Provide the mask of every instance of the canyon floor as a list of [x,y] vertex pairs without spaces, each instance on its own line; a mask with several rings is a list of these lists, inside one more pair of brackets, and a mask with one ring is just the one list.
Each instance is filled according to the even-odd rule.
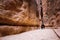
[[56,29],[50,29],[44,28],[46,29],[39,29],[26,32],[20,34],[12,35],[1,37],[0,36],[0,40],[60,40],[60,28]]

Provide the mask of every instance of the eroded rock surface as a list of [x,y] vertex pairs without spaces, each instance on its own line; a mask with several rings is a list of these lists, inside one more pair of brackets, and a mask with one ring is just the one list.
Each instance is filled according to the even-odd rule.
[[46,13],[49,18],[48,17],[49,21],[48,19],[50,25],[51,23],[53,27],[60,27],[60,17],[59,19],[60,15],[60,0],[47,0],[47,13]]
[[5,36],[18,34],[24,33],[24,32],[33,30],[38,29],[38,27],[34,27],[26,26],[10,26],[4,25],[6,26],[0,26],[0,37]]
[[4,24],[15,25],[39,25],[39,21],[37,16],[36,13],[37,13],[36,6],[33,0],[29,1],[30,0],[0,0],[0,23]]

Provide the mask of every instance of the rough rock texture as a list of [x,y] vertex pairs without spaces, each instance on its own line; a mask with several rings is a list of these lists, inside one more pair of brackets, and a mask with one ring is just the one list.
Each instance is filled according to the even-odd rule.
[[[0,0],[0,36],[4,36],[9,35],[21,33],[27,31],[37,29],[39,28],[34,26],[39,26],[39,19],[37,18],[39,18],[38,14],[37,7],[35,0]],[[6,26],[5,27],[5,25],[6,25]],[[17,25],[18,25],[18,26],[17,27]]]
[[[44,23],[46,27],[59,27],[60,25],[60,17],[59,19],[60,15],[60,0],[42,0],[43,13],[44,19],[43,18],[44,22]],[[38,5],[37,4],[39,12],[40,13],[41,13],[40,10],[41,10],[40,7],[40,0],[36,0],[36,1]],[[39,19],[40,17],[40,22],[41,20],[41,15],[39,14],[40,15]],[[41,25],[41,24],[40,23],[40,25]]]
[[[35,2],[34,0],[0,0],[0,24],[8,24],[8,25],[39,25],[39,19],[40,19],[40,22],[41,22],[41,15],[40,14],[38,14],[38,11],[39,11],[39,13],[40,13],[40,1],[39,0],[36,0],[37,4]],[[60,0],[42,0],[43,14],[44,14],[44,25],[46,26],[46,29],[47,27],[54,27],[54,28],[60,27]],[[5,35],[17,34],[17,33],[21,33],[21,32],[29,31],[29,30],[38,29],[39,27],[34,27],[34,26],[33,27],[30,27],[30,26],[27,27],[27,26],[23,26],[21,27],[21,26],[18,27],[17,26],[6,26],[6,27],[3,27],[2,26],[0,27],[0,36],[4,36]],[[37,8],[38,8],[38,11],[37,11]],[[11,30],[14,30],[11,32]],[[6,33],[4,34],[4,32]],[[38,19],[38,18],[40,18]],[[41,23],[40,24],[41,25]],[[2,28],[1,27],[2,27]]]
[[51,26],[58,27],[60,26],[60,17],[59,19],[60,15],[60,0],[47,0],[47,13],[46,14],[48,15],[49,19],[49,23],[53,25]]
[[15,25],[39,25],[38,15],[37,16],[36,13],[39,14],[37,13],[36,4],[34,1],[35,0],[28,1],[30,0],[0,0],[0,23],[4,24]]
[[44,23],[47,28],[47,26],[50,27],[60,27],[60,17],[59,19],[60,15],[60,0],[42,0],[42,4],[44,16]]
[[13,35],[26,32],[26,31],[30,31],[33,30],[38,29],[38,27],[34,27],[26,26],[9,26],[5,25],[7,26],[0,26],[0,38],[2,36]]

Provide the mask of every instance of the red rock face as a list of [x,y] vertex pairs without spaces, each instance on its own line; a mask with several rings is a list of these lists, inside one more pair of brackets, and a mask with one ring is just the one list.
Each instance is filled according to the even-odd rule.
[[[45,10],[46,11],[45,14],[47,17],[45,17],[45,20],[46,20],[46,18],[48,19],[47,21],[49,25],[51,25],[52,27],[59,27],[60,25],[59,24],[60,24],[60,18],[59,17],[60,17],[60,5],[59,4],[60,4],[60,0],[48,0],[46,1],[45,5],[43,6],[45,8],[44,6],[46,5],[47,2],[47,7],[46,8],[47,10]],[[48,18],[47,17],[48,17]],[[59,22],[58,22],[59,21]]]
[[[57,23],[58,20],[60,21],[60,18],[59,18],[60,16],[59,16],[60,15],[60,0],[42,0],[43,14],[44,15],[44,19],[43,20],[44,20],[44,23],[46,27],[48,26],[48,27],[54,27],[54,26],[59,27],[60,25],[59,25],[60,23]],[[36,0],[38,5],[38,9],[40,14],[40,0]],[[40,18],[40,20],[42,19]],[[58,16],[57,15],[58,15]],[[56,17],[57,16],[57,17]]]
[[36,11],[37,13],[36,8],[34,2],[34,1],[29,2],[29,0],[1,0],[0,3],[0,23],[4,24],[2,23],[6,24],[13,25],[39,25],[39,21],[37,16],[36,15]]
[[3,25],[5,26],[0,26],[0,37],[3,36],[13,35],[23,33],[27,31],[29,31],[33,30],[38,29],[38,27],[34,27],[26,26],[11,26]]
[[[36,14],[39,14],[37,12],[37,8],[35,3],[34,0],[0,0],[0,37],[1,36],[11,35],[20,33],[25,32],[31,30],[38,29],[38,27],[34,27],[39,25],[39,21],[38,17],[40,17]],[[2,23],[4,25],[1,26]],[[13,25],[14,25],[14,26],[13,27]],[[18,26],[17,27],[17,25],[18,25]],[[31,26],[32,26],[32,27],[31,28]]]
[[[37,7],[40,14],[40,3],[39,5],[40,1],[36,0],[37,2],[37,4],[35,4],[34,0],[0,0],[0,24],[14,25],[19,25],[18,27],[16,26],[8,26],[4,27],[6,26],[1,26],[0,29],[0,36],[9,35],[15,34],[27,31],[37,29],[40,27],[35,27],[34,26],[39,25],[40,25],[42,24],[39,24],[39,21],[38,16],[40,19],[40,21],[41,23],[41,17],[40,17],[39,16],[37,10]],[[57,27],[55,28],[60,27],[60,0],[42,0],[43,14],[44,12],[43,16],[44,14],[44,25],[47,27],[55,27],[53,28]],[[30,27],[32,24],[33,26],[33,27]],[[22,28],[20,25],[23,25]],[[37,5],[38,3],[38,7]],[[28,26],[28,27],[27,28],[27,26]],[[1,29],[1,27],[2,27],[2,28]]]

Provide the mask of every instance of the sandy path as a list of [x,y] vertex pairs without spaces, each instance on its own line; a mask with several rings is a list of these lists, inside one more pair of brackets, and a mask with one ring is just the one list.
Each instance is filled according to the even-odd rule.
[[59,39],[56,35],[52,29],[39,29],[37,30],[31,31],[20,34],[14,35],[3,37],[0,38],[0,40],[59,40]]

